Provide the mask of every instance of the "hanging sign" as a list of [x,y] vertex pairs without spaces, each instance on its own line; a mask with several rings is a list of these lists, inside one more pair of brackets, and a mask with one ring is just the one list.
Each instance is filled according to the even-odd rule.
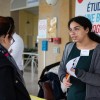
[[95,31],[99,36],[100,34],[100,0],[76,0],[75,16],[84,16],[88,18],[88,20],[89,18],[92,23],[93,25],[93,31]]

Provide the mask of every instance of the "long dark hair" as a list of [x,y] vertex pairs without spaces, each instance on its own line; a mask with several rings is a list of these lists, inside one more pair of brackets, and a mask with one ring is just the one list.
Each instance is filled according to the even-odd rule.
[[5,37],[8,33],[10,39],[10,37],[11,37],[14,31],[14,25],[10,23],[7,17],[0,16],[0,37],[4,35]]
[[100,43],[100,36],[98,35],[94,32],[92,32],[92,25],[91,21],[87,18],[82,16],[79,16],[75,17],[69,20],[68,25],[69,30],[70,28],[70,26],[71,22],[75,22],[79,24],[85,29],[89,28],[88,37],[92,40],[97,42]]

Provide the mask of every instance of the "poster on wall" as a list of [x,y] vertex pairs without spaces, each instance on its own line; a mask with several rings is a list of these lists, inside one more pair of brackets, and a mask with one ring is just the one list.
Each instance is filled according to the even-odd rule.
[[46,38],[47,36],[47,19],[42,19],[44,20],[39,20],[38,25],[38,38]]
[[50,18],[49,17],[46,19],[39,20],[38,25],[38,38],[53,38],[57,37],[57,33],[56,35],[57,31],[57,18],[56,17]]
[[95,31],[99,36],[100,34],[100,0],[76,0],[75,14],[75,16],[84,16],[88,18],[88,20],[89,18],[92,23],[93,25],[93,31]]
[[47,38],[53,38],[57,37],[57,17],[49,18],[48,16],[47,21]]

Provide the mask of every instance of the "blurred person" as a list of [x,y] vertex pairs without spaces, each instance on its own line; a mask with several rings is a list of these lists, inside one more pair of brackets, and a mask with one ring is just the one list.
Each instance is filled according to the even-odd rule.
[[28,92],[26,89],[23,78],[19,69],[15,61],[8,51],[9,47],[14,43],[14,40],[12,36],[13,36],[14,30],[14,25],[10,23],[7,17],[0,16],[0,100],[31,100]]
[[[12,56],[16,62],[18,66],[21,71],[22,75],[24,70],[23,60],[23,56],[24,46],[23,39],[19,36],[21,35],[19,35],[15,32],[14,31],[13,38],[15,40],[14,44],[11,45],[9,49],[9,51]],[[12,17],[7,17],[11,23],[12,24],[15,26],[14,23],[14,21]]]
[[[68,89],[67,96],[67,100],[100,100],[100,36],[99,36],[94,32],[92,32],[92,24],[88,18],[82,16],[78,16],[69,20],[68,25],[69,30],[69,34],[73,41],[73,42],[66,45],[63,55],[62,60],[60,64],[60,67],[58,72],[60,80]],[[69,54],[69,56],[66,48],[68,45],[72,46],[72,48]]]

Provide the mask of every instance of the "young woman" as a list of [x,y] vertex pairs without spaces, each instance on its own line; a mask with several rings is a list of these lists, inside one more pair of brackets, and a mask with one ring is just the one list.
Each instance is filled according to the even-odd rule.
[[29,95],[27,91],[24,83],[23,78],[21,75],[21,74],[20,70],[19,70],[17,65],[12,57],[9,53],[8,50],[10,46],[14,43],[14,39],[12,37],[14,30],[14,25],[10,23],[7,17],[0,16],[0,100],[31,100]]
[[[69,34],[73,41],[73,43],[69,43],[68,45],[72,45],[72,48],[69,54],[69,56],[67,52],[65,47],[65,49],[63,55],[62,60],[60,64],[59,72],[58,72],[60,80],[61,80],[66,87],[68,87],[67,98],[67,100],[100,100],[100,60],[99,62],[100,58],[100,37],[92,31],[92,25],[89,19],[86,18],[81,16],[80,16],[72,18],[68,23],[69,33]],[[66,78],[66,74],[68,76],[69,73],[69,78]]]

